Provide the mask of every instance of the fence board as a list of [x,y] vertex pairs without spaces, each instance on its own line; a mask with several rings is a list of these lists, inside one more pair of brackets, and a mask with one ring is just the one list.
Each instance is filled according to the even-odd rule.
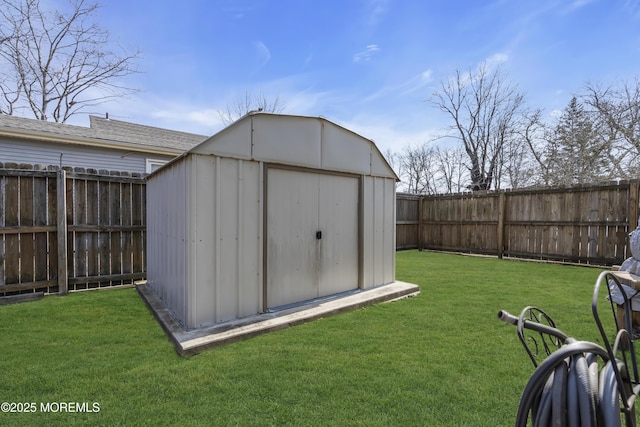
[[[18,233],[20,264],[18,273],[20,282],[34,282],[34,245],[32,233]],[[29,227],[33,226],[33,177],[19,177],[19,218],[18,222],[20,227]]]
[[[59,289],[57,288],[58,278],[58,240],[57,231],[47,232],[48,258],[49,265],[48,268],[49,278],[55,281],[55,287],[49,287],[49,292],[55,292]],[[47,178],[47,225],[56,227],[57,230],[57,177],[52,175]]]
[[[109,275],[111,271],[110,260],[110,234],[108,231],[98,232],[98,247],[99,273],[101,276],[105,276]],[[109,182],[103,181],[98,182],[99,198],[99,218],[97,224],[100,225],[109,225],[109,211],[110,207],[109,198],[109,192],[110,186]],[[103,285],[108,285],[108,281],[100,284]]]
[[[86,184],[86,207],[85,211],[86,215],[86,224],[97,224],[99,216],[99,205],[98,182],[94,179],[87,179]],[[87,258],[86,270],[87,276],[97,276],[99,272],[98,245],[98,232],[86,232],[85,234],[87,250]]]
[[[72,179],[73,191],[74,196],[73,205],[73,225],[81,225],[87,223],[86,214],[86,181],[81,179]],[[71,231],[74,241],[74,247],[75,273],[72,277],[87,277],[87,245],[86,241],[87,233],[80,231]]]
[[[47,221],[47,177],[34,177],[33,188],[33,225],[37,227],[48,226]],[[34,231],[34,281],[45,281],[49,279],[48,268],[47,232],[38,232]]]
[[[19,251],[19,235],[8,234],[10,235],[4,235],[5,245],[5,250],[4,285],[8,285],[15,284],[20,282],[20,273],[19,266],[20,262]],[[9,176],[4,178],[5,183],[4,186],[5,194],[4,223],[5,227],[19,226],[18,210],[19,204],[19,178],[14,176]]]
[[[140,226],[144,227],[146,223],[145,217],[146,207],[145,203],[146,187],[141,184],[133,184],[132,189],[132,226]],[[133,231],[132,240],[133,238],[133,254],[132,259],[133,267],[132,265],[133,271],[144,271],[145,234],[144,229],[140,231]]]
[[[107,221],[107,225],[121,225],[121,185],[117,182],[111,182],[109,186],[109,211],[110,215]],[[110,232],[110,274],[113,275],[122,273],[122,265],[121,260],[122,256],[121,233],[117,232]]]

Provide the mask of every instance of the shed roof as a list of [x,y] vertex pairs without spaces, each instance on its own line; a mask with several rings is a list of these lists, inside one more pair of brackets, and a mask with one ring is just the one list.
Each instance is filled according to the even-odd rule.
[[298,116],[258,112],[251,112],[185,153],[210,154],[241,159],[261,161],[342,172],[354,173],[399,179],[373,141],[321,117]]
[[77,126],[64,123],[57,123],[8,115],[0,114],[0,135],[24,139],[113,148],[159,154],[176,155],[188,150],[206,139],[208,136],[176,131],[93,116],[90,116],[90,127]]

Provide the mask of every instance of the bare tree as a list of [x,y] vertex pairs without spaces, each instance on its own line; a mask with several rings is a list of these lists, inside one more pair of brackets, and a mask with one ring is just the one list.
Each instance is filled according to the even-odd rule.
[[424,144],[419,146],[407,146],[399,156],[399,169],[401,173],[400,177],[404,185],[404,190],[410,193],[421,194],[434,194],[437,192],[436,173],[436,164],[435,149]]
[[464,191],[466,187],[464,183],[468,179],[468,175],[464,165],[465,151],[460,147],[454,147],[448,148],[436,147],[435,154],[437,159],[438,187],[437,192],[450,194],[457,193]]
[[524,141],[528,150],[528,157],[530,158],[532,175],[530,184],[549,185],[552,180],[550,166],[547,160],[554,155],[549,153],[550,145],[547,143],[554,138],[549,136],[551,132],[549,127],[542,119],[542,109],[536,109],[531,111],[527,111],[522,118],[523,122],[519,129],[519,138]]
[[489,190],[500,165],[501,156],[507,142],[517,136],[516,127],[520,123],[518,119],[524,107],[524,95],[517,91],[517,87],[508,83],[500,68],[491,70],[484,64],[475,72],[471,71],[464,73],[457,71],[454,78],[442,81],[440,89],[433,94],[432,103],[451,118],[453,123],[449,128],[449,137],[460,140],[468,157],[471,183],[470,188],[474,190]]
[[70,12],[44,9],[38,0],[0,0],[0,57],[0,113],[13,114],[19,109],[29,109],[37,119],[64,122],[87,108],[135,91],[122,85],[121,78],[137,72],[135,63],[140,51],[130,53],[121,48],[116,53],[108,32],[91,20],[100,4],[81,0],[69,0]]
[[625,140],[628,144],[640,152],[640,80],[637,78],[632,81],[624,81],[618,86],[606,86],[596,83],[586,83],[586,94],[582,96],[583,103],[592,107],[602,116],[604,120],[619,132],[619,136]]
[[280,100],[278,96],[271,100],[270,100],[262,93],[253,96],[249,91],[246,91],[243,97],[240,97],[233,102],[228,104],[224,110],[219,110],[218,113],[220,118],[225,125],[229,125],[230,124],[252,111],[261,111],[273,113],[281,113],[286,107]]
[[539,183],[540,177],[544,175],[541,171],[544,163],[541,159],[540,147],[544,147],[542,136],[544,135],[545,127],[541,120],[541,109],[531,111],[524,111],[518,118],[518,122],[514,124],[515,133],[513,137],[506,140],[504,147],[500,154],[497,171],[494,177],[494,183],[495,189],[505,188],[521,188]]
[[400,163],[400,157],[398,153],[394,152],[391,148],[387,148],[382,154],[396,174],[398,176],[402,175],[401,174]]
[[619,84],[606,86],[598,83],[586,83],[586,92],[581,98],[582,102],[593,109],[599,118],[601,138],[607,144],[608,166],[612,171],[612,175],[623,178],[634,176],[640,171],[638,160],[640,156],[640,80],[636,78],[632,80],[623,81]]

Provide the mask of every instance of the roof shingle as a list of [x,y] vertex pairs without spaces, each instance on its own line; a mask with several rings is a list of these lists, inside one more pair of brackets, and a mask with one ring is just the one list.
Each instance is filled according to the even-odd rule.
[[[185,151],[204,141],[208,136],[189,133],[136,124],[122,121],[90,116],[90,127],[85,127],[61,123],[51,122],[8,115],[0,114],[0,134],[3,129],[21,132],[28,134],[33,133],[51,136],[56,135],[81,139],[109,141],[145,146],[151,149],[155,148]],[[86,141],[89,146],[90,141]]]

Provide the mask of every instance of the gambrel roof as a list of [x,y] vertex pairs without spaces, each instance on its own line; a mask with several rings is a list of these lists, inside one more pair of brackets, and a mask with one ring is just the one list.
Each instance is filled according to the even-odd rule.
[[314,117],[255,112],[246,115],[232,124],[185,153],[208,154],[239,159],[262,161],[332,171],[399,179],[373,141],[321,117]]

